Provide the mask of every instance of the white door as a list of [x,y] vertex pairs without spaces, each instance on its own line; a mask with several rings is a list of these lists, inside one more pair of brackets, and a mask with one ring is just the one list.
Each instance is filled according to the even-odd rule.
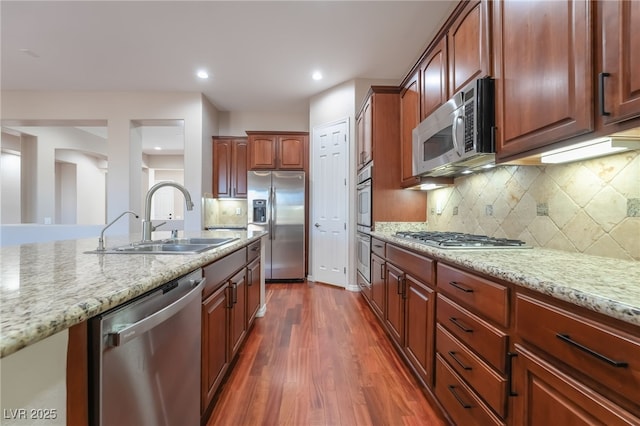
[[345,287],[347,282],[348,243],[347,232],[348,204],[347,178],[348,168],[348,124],[346,120],[313,129],[312,220],[311,224],[312,236],[312,263],[313,279],[316,281]]

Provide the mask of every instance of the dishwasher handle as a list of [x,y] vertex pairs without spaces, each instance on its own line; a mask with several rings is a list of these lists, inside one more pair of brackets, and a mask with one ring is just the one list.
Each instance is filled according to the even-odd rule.
[[170,318],[181,310],[196,298],[201,298],[201,292],[207,278],[203,278],[198,281],[194,281],[194,285],[192,289],[179,299],[169,305],[147,317],[135,323],[129,325],[116,332],[106,334],[107,338],[108,346],[121,346],[134,339],[140,335],[150,330]]

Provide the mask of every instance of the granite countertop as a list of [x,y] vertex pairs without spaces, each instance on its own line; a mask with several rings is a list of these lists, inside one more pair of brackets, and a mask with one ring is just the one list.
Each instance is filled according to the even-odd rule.
[[[187,234],[188,237],[221,237],[234,236],[240,238],[226,245],[198,254],[167,254],[157,255],[135,254],[98,254],[84,253],[97,248],[97,238],[59,241],[4,247],[0,248],[0,358],[17,351],[22,348],[81,322],[224,256],[262,237],[264,232],[230,231],[205,231]],[[107,248],[139,241],[138,234],[129,237],[107,238]],[[160,232],[154,238],[165,238]]]
[[430,257],[473,270],[589,309],[640,327],[640,262],[623,260],[555,250],[537,248],[525,249],[482,249],[452,250],[440,249],[403,239],[394,237],[392,233],[371,232],[373,237],[424,253]]

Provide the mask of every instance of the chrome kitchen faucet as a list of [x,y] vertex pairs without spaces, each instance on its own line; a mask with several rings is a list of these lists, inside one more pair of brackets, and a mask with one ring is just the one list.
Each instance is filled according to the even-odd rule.
[[139,218],[139,217],[135,212],[129,211],[125,211],[112,221],[103,228],[100,235],[99,240],[97,251],[105,251],[104,237],[104,233],[106,230],[108,228],[118,220],[126,214],[131,214],[135,216],[135,218]]
[[191,199],[190,193],[188,191],[185,187],[175,182],[166,181],[168,182],[161,182],[156,184],[150,188],[146,195],[145,204],[145,209],[142,232],[142,242],[147,242],[151,241],[151,233],[157,228],[153,226],[150,218],[151,214],[151,202],[153,194],[161,187],[170,186],[174,187],[181,191],[185,198],[186,206],[188,211],[192,210],[194,205]]

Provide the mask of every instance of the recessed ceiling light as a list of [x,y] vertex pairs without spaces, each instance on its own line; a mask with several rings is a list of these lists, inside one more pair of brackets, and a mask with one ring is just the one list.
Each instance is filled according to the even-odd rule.
[[312,75],[312,79],[318,81],[316,80],[321,80],[323,77],[320,71],[314,71]]
[[162,150],[162,147],[158,146],[156,146],[155,145],[154,150],[158,150],[158,151]]
[[207,79],[209,76],[207,72],[203,70],[197,72],[197,76],[202,79]]

